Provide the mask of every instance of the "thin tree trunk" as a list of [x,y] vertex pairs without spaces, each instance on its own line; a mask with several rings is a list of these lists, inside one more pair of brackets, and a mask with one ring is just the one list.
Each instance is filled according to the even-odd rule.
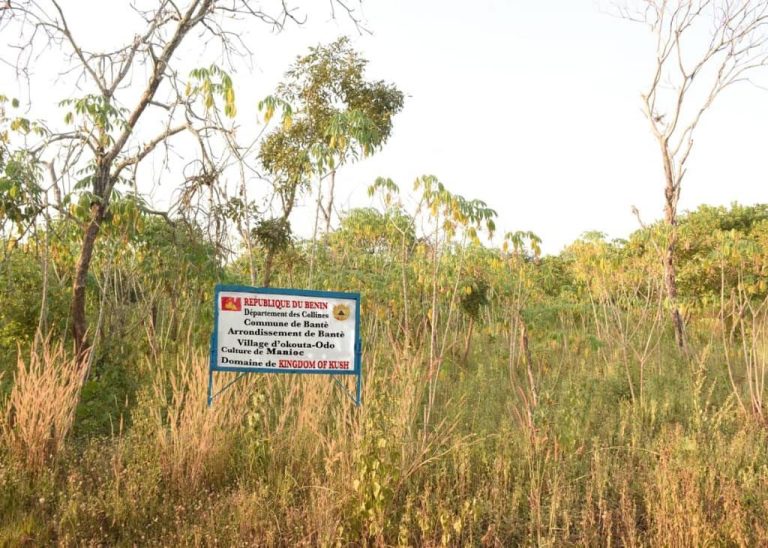
[[467,337],[466,338],[465,347],[463,355],[462,362],[466,366],[468,358],[471,348],[472,339],[474,324],[474,318],[470,318],[470,320]]
[[518,339],[517,335],[519,331],[518,325],[519,323],[518,314],[516,313],[511,315],[509,321],[509,339],[508,350],[509,352],[508,367],[510,379],[512,379],[513,372],[517,363],[518,347],[517,343]]
[[[262,280],[263,287],[270,287],[273,265],[275,256],[278,250],[273,246],[269,246],[266,254]],[[280,196],[283,204],[283,209],[282,222],[287,223],[295,203],[297,187],[294,185],[291,189],[286,192],[288,193]]]
[[685,337],[684,324],[677,300],[676,267],[674,257],[676,234],[676,227],[673,227],[673,233],[670,237],[670,241],[665,251],[663,264],[664,268],[664,280],[666,293],[670,304],[671,312],[671,316],[673,324],[676,344],[680,349],[684,349],[686,345]]
[[322,208],[322,184],[323,178],[320,176],[318,183],[318,190],[314,225],[312,239],[312,245],[310,258],[309,273],[308,286],[311,288],[313,281],[316,247],[317,238],[319,227],[319,218]]
[[433,375],[433,369],[436,365],[436,357],[435,352],[437,344],[437,328],[438,316],[437,301],[438,289],[437,285],[438,269],[439,221],[439,215],[435,223],[435,235],[433,253],[432,291],[431,302],[431,315],[430,319],[431,323],[430,340],[430,375]]
[[661,142],[666,183],[665,188],[665,221],[670,230],[663,258],[664,278],[665,289],[670,308],[676,343],[679,349],[684,350],[686,346],[684,325],[678,304],[678,296],[676,278],[676,272],[675,253],[678,234],[677,229],[677,206],[680,194],[680,185],[675,180],[670,156],[664,141]]
[[35,343],[42,345],[45,336],[48,330],[48,323],[47,319],[48,311],[49,270],[50,250],[49,242],[50,232],[50,218],[48,212],[48,195],[46,191],[44,195],[45,233],[43,242],[44,246],[43,250],[42,263],[43,274],[41,296],[40,314],[38,321],[38,326],[35,335]]
[[248,264],[249,268],[249,275],[251,286],[256,286],[256,277],[255,262],[251,237],[249,233],[250,229],[246,224],[245,230],[241,231],[241,234],[243,234],[246,245],[249,260]]
[[405,236],[403,233],[401,243],[401,250],[402,254],[401,259],[401,278],[402,286],[403,308],[404,328],[405,348],[410,350],[411,335],[408,299],[408,287],[406,271],[407,261],[408,260],[405,242]]
[[533,407],[537,406],[538,398],[533,373],[533,360],[531,351],[529,345],[529,340],[527,327],[522,317],[519,317],[521,327],[520,332],[521,346],[525,360],[526,368]]
[[91,209],[91,220],[85,230],[80,255],[77,263],[73,287],[73,293],[71,305],[72,327],[77,359],[82,360],[86,357],[88,344],[87,338],[86,299],[86,283],[92,257],[101,222],[104,218],[105,204],[92,204]]
[[271,248],[267,251],[263,271],[262,286],[266,288],[270,286],[271,276],[273,265],[275,250]]
[[[245,216],[244,215],[245,226],[240,231],[245,241],[248,254],[248,262],[251,287],[256,285],[256,272],[252,238],[250,223],[250,216],[248,213],[248,199],[245,181],[245,175],[242,160],[239,163],[241,182],[240,193],[243,201]],[[238,219],[238,227],[241,223],[241,219]]]
[[334,199],[335,181],[336,170],[335,169],[330,172],[330,179],[329,196],[327,205],[323,211],[325,218],[326,223],[325,228],[326,234],[330,232],[331,219],[332,215],[332,211]]

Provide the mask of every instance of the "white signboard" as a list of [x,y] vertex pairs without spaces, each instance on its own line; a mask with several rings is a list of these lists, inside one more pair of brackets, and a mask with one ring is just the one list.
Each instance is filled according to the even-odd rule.
[[215,327],[211,352],[211,369],[220,371],[346,374],[359,374],[360,363],[359,322],[359,294],[283,289],[263,289],[234,286],[217,286],[215,309]]

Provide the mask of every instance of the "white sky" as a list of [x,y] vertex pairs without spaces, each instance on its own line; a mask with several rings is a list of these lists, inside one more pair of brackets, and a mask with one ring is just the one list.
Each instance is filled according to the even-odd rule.
[[[370,205],[365,189],[378,175],[391,177],[408,192],[416,175],[434,174],[456,193],[483,200],[499,212],[498,231],[531,230],[543,238],[545,252],[556,253],[587,230],[600,230],[612,237],[625,237],[638,226],[630,207],[636,205],[647,223],[661,217],[663,179],[656,146],[640,109],[640,93],[649,81],[653,48],[645,28],[602,14],[592,0],[366,0],[361,7],[373,35],[357,36],[348,21],[330,19],[325,1],[314,5],[315,14],[303,28],[292,27],[278,36],[256,23],[246,37],[254,52],[253,73],[245,68],[235,75],[241,124],[251,123],[257,101],[270,92],[293,60],[312,46],[350,34],[355,47],[369,60],[368,77],[394,82],[407,96],[404,111],[396,118],[393,136],[382,152],[354,166],[343,167],[337,178],[337,204],[343,208]],[[702,123],[682,193],[681,210],[694,209],[697,205],[766,202],[768,92],[746,84],[722,94]],[[114,15],[104,1],[97,12],[91,1],[79,13],[78,23],[88,29],[110,28],[98,19]],[[314,207],[297,210],[294,228],[307,229]],[[0,92],[14,93],[0,79]],[[63,97],[48,95],[54,105]]]

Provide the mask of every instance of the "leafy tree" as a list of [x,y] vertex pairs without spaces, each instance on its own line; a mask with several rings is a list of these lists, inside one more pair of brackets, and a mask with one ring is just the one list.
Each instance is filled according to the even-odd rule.
[[403,243],[407,248],[411,248],[415,241],[415,232],[412,220],[400,209],[390,209],[383,213],[373,208],[359,208],[351,211],[343,218],[338,229],[329,235],[330,244],[339,248],[351,247],[367,255],[374,255],[382,253],[396,255]]
[[[7,108],[9,104],[12,109],[18,108],[19,102],[15,99],[10,101],[4,96],[0,95],[0,231],[5,231],[9,236],[14,233],[18,241],[28,233],[44,206],[43,192],[40,186],[40,167],[33,154],[21,147],[12,147],[11,140],[14,133],[24,135],[33,131],[30,122],[22,117],[8,115]],[[34,130],[39,131],[39,126],[35,126]]]
[[[330,226],[336,170],[343,164],[374,153],[384,145],[391,134],[394,115],[403,108],[403,94],[391,83],[365,80],[365,68],[367,61],[352,49],[347,38],[341,38],[332,44],[312,48],[308,54],[299,58],[287,73],[285,81],[279,85],[274,95],[265,98],[260,104],[267,120],[271,119],[277,110],[282,110],[282,124],[271,132],[261,145],[260,154],[262,164],[271,177],[282,206],[281,225],[285,228],[300,192],[308,188],[313,178],[323,179],[330,177],[329,201],[324,205],[318,188],[318,213],[322,212],[326,221],[326,232]],[[271,278],[273,257],[278,248],[268,245],[263,276],[263,285],[268,286]],[[275,220],[266,220],[275,226]]]
[[681,300],[690,307],[708,308],[719,303],[720,299],[741,288],[753,299],[761,299],[768,295],[766,276],[768,269],[766,246],[768,231],[768,206],[761,204],[750,206],[733,204],[729,207],[702,206],[680,217],[678,253],[679,259],[679,277]]
[[[193,71],[188,78],[183,77],[180,47],[192,41],[217,43],[228,60],[248,50],[237,34],[238,20],[257,20],[279,29],[295,16],[285,2],[278,2],[272,11],[251,0],[187,0],[183,2],[160,0],[148,8],[131,5],[144,26],[135,37],[115,49],[92,51],[85,47],[81,36],[76,35],[59,0],[18,0],[10,3],[0,11],[0,34],[16,37],[15,51],[18,74],[29,74],[30,66],[43,51],[62,56],[59,62],[65,73],[77,77],[76,85],[80,95],[60,102],[65,111],[63,128],[52,123],[45,127],[42,143],[32,149],[47,158],[54,187],[60,188],[64,181],[76,180],[75,190],[86,196],[89,204],[89,216],[82,226],[81,244],[74,275],[71,308],[73,334],[78,354],[82,357],[87,346],[86,283],[97,239],[118,187],[135,181],[138,167],[148,160],[170,140],[181,133],[190,133],[200,145],[200,159],[192,164],[199,171],[190,178],[213,185],[219,174],[207,153],[206,142],[225,129],[222,117],[207,114],[218,107],[226,118],[235,115],[233,83],[224,70],[216,65]],[[65,196],[56,205],[65,214],[69,197]]]

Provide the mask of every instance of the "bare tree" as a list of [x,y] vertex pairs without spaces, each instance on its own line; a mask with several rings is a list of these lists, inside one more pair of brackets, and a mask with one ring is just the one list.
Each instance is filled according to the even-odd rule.
[[[170,139],[187,132],[199,146],[199,157],[192,164],[199,167],[192,178],[200,184],[212,184],[220,174],[208,151],[211,134],[229,131],[206,112],[222,103],[225,114],[234,116],[234,94],[229,76],[216,62],[229,63],[250,53],[238,30],[249,21],[258,21],[280,30],[290,21],[301,23],[285,0],[258,2],[251,0],[163,0],[131,3],[131,9],[140,19],[142,31],[121,47],[105,51],[92,51],[83,46],[86,36],[76,36],[61,0],[11,0],[0,11],[0,35],[16,41],[7,45],[15,58],[2,60],[15,66],[19,79],[29,77],[41,53],[60,55],[61,76],[74,77],[81,96],[61,103],[68,109],[65,129],[53,130],[46,126],[43,141],[35,150],[50,166],[55,196],[61,196],[60,185],[65,179],[78,181],[76,187],[90,198],[89,219],[84,223],[79,257],[75,268],[71,306],[72,328],[78,355],[84,357],[87,346],[86,282],[100,227],[107,216],[116,185],[135,180],[138,167],[168,146]],[[188,75],[181,72],[180,46],[185,43],[219,46],[212,65]],[[353,9],[338,1],[339,6],[357,23]],[[120,21],[104,21],[97,24],[122,25]],[[61,200],[56,200],[63,213]]]
[[655,62],[650,83],[642,95],[643,110],[659,148],[664,173],[665,221],[668,228],[668,238],[663,251],[664,281],[677,343],[680,348],[685,348],[685,329],[678,302],[675,255],[677,239],[677,211],[681,189],[694,145],[694,136],[702,118],[722,92],[733,85],[747,80],[768,64],[768,0],[645,0],[631,3],[638,9],[618,8],[622,17],[647,25],[655,40]]

